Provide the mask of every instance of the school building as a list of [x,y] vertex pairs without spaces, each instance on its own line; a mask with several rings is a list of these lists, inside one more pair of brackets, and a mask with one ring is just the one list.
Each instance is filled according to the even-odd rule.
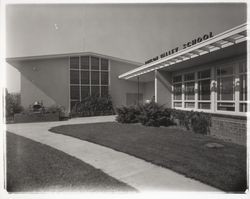
[[231,139],[238,143],[246,142],[246,127],[247,119],[246,114],[248,110],[247,73],[247,25],[243,24],[214,36],[212,31],[207,33],[197,38],[192,38],[181,46],[177,46],[173,49],[169,49],[159,55],[153,55],[152,59],[148,60],[143,64],[120,58],[89,52],[66,54],[10,58],[6,61],[19,70],[21,75],[21,102],[22,106],[27,107],[37,101],[43,101],[44,106],[49,106],[55,104],[64,106],[68,113],[74,105],[85,97],[91,95],[105,96],[110,95],[112,99],[114,106],[129,105],[148,101],[154,98],[157,103],[162,104],[168,107],[190,111],[200,111],[212,113],[212,121],[211,134],[221,137]]

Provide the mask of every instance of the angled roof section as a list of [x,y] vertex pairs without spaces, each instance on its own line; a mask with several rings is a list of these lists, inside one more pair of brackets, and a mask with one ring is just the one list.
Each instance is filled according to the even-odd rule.
[[188,48],[182,50],[176,53],[160,59],[156,61],[146,64],[134,69],[127,72],[119,76],[120,79],[128,79],[145,74],[158,69],[166,68],[185,61],[188,60],[222,49],[231,46],[238,44],[247,40],[247,24],[243,24],[241,25],[236,27],[219,34],[211,38],[197,44]]
[[34,56],[20,57],[16,57],[6,58],[6,61],[10,63],[11,62],[19,61],[34,60],[49,59],[56,58],[60,58],[74,56],[95,56],[103,58],[110,59],[116,61],[122,62],[130,64],[137,66],[139,66],[143,64],[141,63],[132,61],[115,57],[101,54],[90,52],[80,52],[78,53],[67,53],[63,54],[45,55]]

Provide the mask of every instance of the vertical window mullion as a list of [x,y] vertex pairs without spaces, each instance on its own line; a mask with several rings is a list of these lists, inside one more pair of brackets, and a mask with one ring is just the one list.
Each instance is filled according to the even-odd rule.
[[184,79],[184,75],[181,75],[182,79],[182,88],[181,86],[182,90],[182,108],[186,107],[185,106],[184,102],[185,100],[185,93],[184,95],[185,91],[185,86]]
[[[235,99],[235,112],[238,113],[240,112],[240,102],[239,104],[240,100],[240,85],[239,70],[239,64],[237,63],[234,68],[235,68],[234,88],[235,97],[234,101]],[[238,89],[235,88],[239,87],[238,88]]]
[[216,112],[217,108],[216,109],[217,105],[217,94],[216,90],[218,89],[215,89],[217,86],[216,74],[216,70],[214,66],[211,69],[211,80],[210,84],[211,96],[211,110],[214,112]]
[[71,91],[70,86],[71,88],[70,77],[70,71],[71,73],[70,68],[70,57],[69,55],[68,60],[69,74],[69,83],[68,81],[69,85],[68,83],[69,87],[69,90],[68,88],[69,92],[69,101],[68,106],[69,104],[69,109],[71,112],[71,107],[72,109],[71,104]]
[[101,94],[101,58],[99,58],[99,97],[103,96]]
[[194,95],[195,104],[194,109],[197,110],[198,108],[198,72],[195,72],[195,85],[194,90],[195,88],[195,94],[194,92],[195,96]]
[[175,108],[174,105],[174,85],[172,80],[172,86],[171,84],[172,89],[171,100],[171,104],[172,104],[171,108]]
[[91,97],[92,95],[92,88],[91,90],[92,85],[91,80],[92,82],[91,78],[92,66],[91,56],[89,56],[89,92]]
[[110,94],[110,86],[111,82],[110,73],[110,60],[108,60],[108,91]]
[[78,70],[79,76],[79,95],[80,101],[79,99],[80,103],[82,101],[81,94],[81,58],[79,55],[79,66]]

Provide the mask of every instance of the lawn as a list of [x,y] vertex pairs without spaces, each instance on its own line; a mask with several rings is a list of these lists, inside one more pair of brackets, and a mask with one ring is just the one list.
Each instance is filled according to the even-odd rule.
[[135,191],[135,189],[117,180],[97,169],[81,161],[58,150],[31,140],[11,133],[7,133],[7,192],[22,192],[45,191]]
[[[246,172],[246,147],[239,145],[227,142],[207,136],[191,133],[177,128],[169,127],[147,127],[137,124],[122,124],[114,122],[107,123],[85,124],[59,126],[51,129],[52,132],[67,135],[112,148],[119,151],[132,155],[161,166],[168,168],[185,175],[228,192],[241,192],[245,191],[247,187]],[[209,143],[216,143],[221,144],[225,147],[219,148],[210,148],[205,145]]]

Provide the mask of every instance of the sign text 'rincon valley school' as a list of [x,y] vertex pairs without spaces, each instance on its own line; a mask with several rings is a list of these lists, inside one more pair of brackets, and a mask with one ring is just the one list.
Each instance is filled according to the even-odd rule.
[[[199,43],[208,39],[212,37],[213,37],[213,33],[211,32],[208,33],[210,34],[206,34],[201,37],[199,37],[195,39],[193,39],[193,40],[183,44],[182,47],[182,49],[185,49]],[[165,57],[173,54],[179,51],[180,49],[181,48],[177,47],[175,48],[174,48],[161,54],[160,56],[157,56],[153,58],[146,61],[145,64],[148,64],[157,60],[160,58],[164,58]]]

